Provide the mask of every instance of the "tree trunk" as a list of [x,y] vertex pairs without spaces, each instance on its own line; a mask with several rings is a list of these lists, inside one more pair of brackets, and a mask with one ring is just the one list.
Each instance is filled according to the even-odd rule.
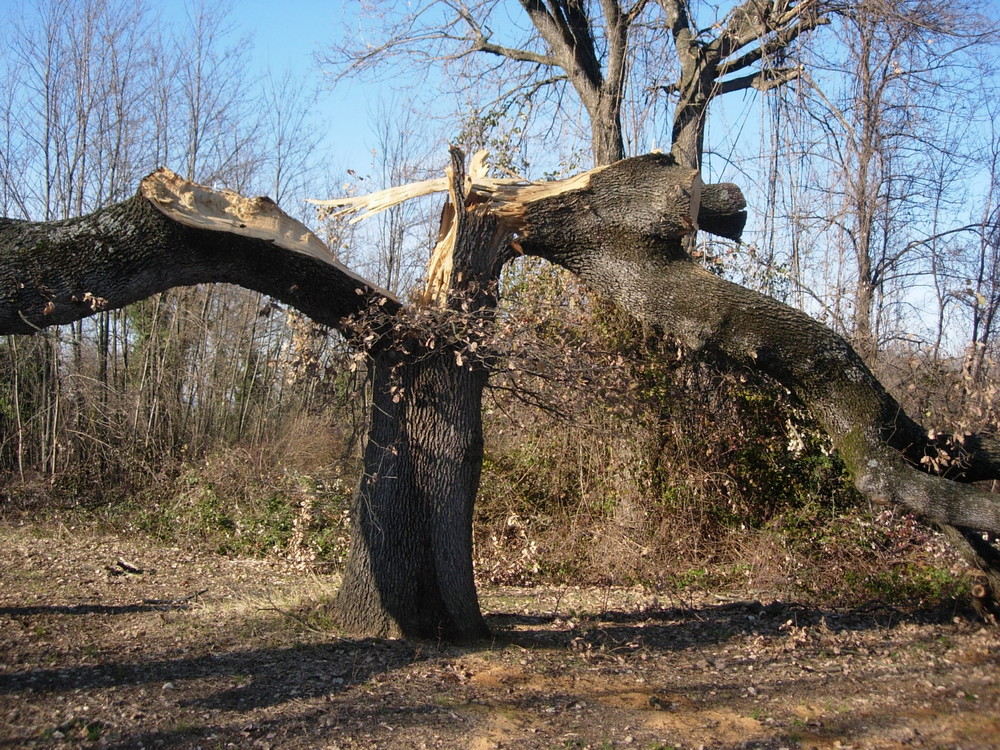
[[683,20],[671,18],[674,27],[675,47],[681,67],[677,89],[678,101],[675,107],[671,136],[671,153],[678,165],[700,170],[704,151],[704,137],[709,104],[713,97],[717,86],[719,56],[707,46],[698,41],[695,34],[686,24],[686,13]]
[[479,608],[472,570],[472,515],[482,460],[481,394],[487,378],[484,368],[457,365],[455,349],[420,352],[415,360],[394,350],[374,355],[372,379],[373,406],[362,476],[353,507],[351,547],[344,578],[333,607],[335,619],[349,633],[377,637],[476,638],[487,633]]
[[452,149],[451,203],[447,206],[442,223],[442,238],[454,231],[447,245],[449,272],[438,289],[444,310],[416,309],[412,326],[407,324],[405,312],[396,315],[391,333],[378,343],[372,362],[373,417],[364,457],[364,473],[353,505],[351,546],[344,579],[333,606],[334,617],[347,632],[368,636],[445,638],[471,641],[489,633],[480,612],[473,573],[472,520],[483,457],[482,396],[488,373],[480,344],[490,332],[500,271],[509,251],[506,236],[497,232],[497,220],[481,208],[465,206],[463,154]]
[[620,93],[603,91],[596,96],[597,102],[593,108],[588,110],[591,128],[591,141],[595,167],[607,165],[625,158],[625,148],[621,120]]

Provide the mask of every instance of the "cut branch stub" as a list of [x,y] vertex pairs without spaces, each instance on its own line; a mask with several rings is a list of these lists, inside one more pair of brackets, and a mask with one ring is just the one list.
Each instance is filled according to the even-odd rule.
[[700,229],[715,235],[737,241],[741,239],[747,218],[746,201],[739,187],[731,183],[705,185],[702,191],[698,216]]

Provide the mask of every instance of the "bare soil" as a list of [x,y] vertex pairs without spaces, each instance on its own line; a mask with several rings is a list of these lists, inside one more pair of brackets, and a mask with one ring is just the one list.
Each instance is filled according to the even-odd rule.
[[2,521],[0,535],[0,747],[189,748],[699,748],[1000,748],[1000,636],[959,605],[827,609],[757,597],[612,588],[484,588],[483,603],[496,639],[475,645],[338,639],[315,605],[335,590],[337,577],[272,561],[233,559],[98,534],[91,529]]

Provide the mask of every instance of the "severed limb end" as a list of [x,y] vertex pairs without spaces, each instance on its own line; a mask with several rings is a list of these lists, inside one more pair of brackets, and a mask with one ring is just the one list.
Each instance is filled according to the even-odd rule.
[[[608,226],[626,220],[635,208],[649,207],[644,216],[660,237],[683,237],[700,229],[738,241],[746,221],[746,203],[740,189],[731,183],[703,185],[698,171],[677,167],[669,155],[651,154],[601,166],[562,180],[529,181],[519,177],[490,177],[485,150],[474,154],[467,173],[458,169],[454,158],[442,177],[401,185],[364,195],[309,201],[331,216],[350,217],[351,223],[370,218],[408,200],[446,191],[450,199],[443,211],[439,237],[428,262],[427,285],[416,301],[422,305],[442,305],[449,289],[457,231],[455,206],[462,205],[468,211],[479,206],[497,216],[501,230],[512,236],[510,247],[519,254],[525,252],[524,240],[531,234],[535,244],[544,239],[547,216],[568,209],[589,213],[607,198],[593,180],[630,184],[629,195],[618,196],[618,206],[596,220]],[[640,178],[651,168],[659,175],[655,185],[627,179],[630,174]]]

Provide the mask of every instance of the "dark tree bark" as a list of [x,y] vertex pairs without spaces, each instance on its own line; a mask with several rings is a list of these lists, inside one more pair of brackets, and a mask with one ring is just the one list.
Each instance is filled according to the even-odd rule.
[[445,310],[419,312],[412,321],[402,314],[378,343],[372,366],[373,411],[362,476],[352,515],[351,549],[342,585],[333,606],[335,619],[349,632],[378,637],[413,636],[470,640],[488,634],[479,609],[472,564],[472,517],[483,458],[482,397],[488,374],[479,343],[489,336],[500,271],[510,251],[505,235],[498,233],[497,220],[481,207],[466,209],[462,152],[452,150],[451,202],[446,208],[442,235],[452,230],[455,236],[450,250],[451,270],[442,291]]
[[[332,608],[336,620],[348,633],[379,637],[475,638],[487,634],[475,590],[472,562],[472,514],[482,461],[481,395],[487,378],[483,367],[457,366],[454,348],[427,351],[389,350],[375,354],[372,364],[372,420],[364,456],[364,473],[353,505],[351,547],[342,585]],[[401,347],[419,346],[417,341],[400,342]]]

